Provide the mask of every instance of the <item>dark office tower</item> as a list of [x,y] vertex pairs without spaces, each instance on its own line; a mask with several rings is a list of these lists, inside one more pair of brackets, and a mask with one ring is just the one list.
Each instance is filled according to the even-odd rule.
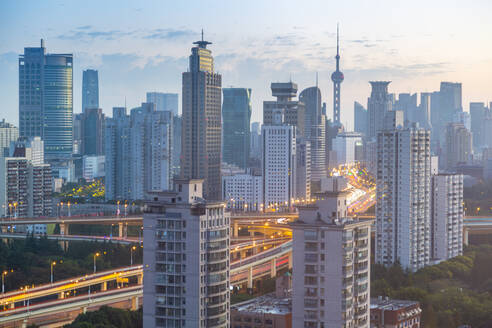
[[221,187],[221,136],[222,132],[221,117],[221,75],[214,72],[213,58],[210,50],[206,48],[212,42],[204,41],[202,36],[202,41],[193,42],[196,46],[191,49],[192,53],[189,58],[189,71],[182,74],[182,108],[183,112],[181,166],[181,177],[189,179],[204,179],[204,197],[208,200],[218,200],[222,198]]
[[182,137],[182,117],[177,115],[173,115],[173,127],[172,125],[173,133],[173,138],[172,143],[173,141],[172,156],[172,176],[179,176],[180,172],[180,161],[182,146],[181,147]]
[[73,74],[72,70],[73,58],[72,54],[47,54],[43,39],[40,48],[24,48],[24,54],[19,56],[19,114],[20,136],[27,137],[40,136],[44,139],[45,158],[49,160],[67,158],[71,156],[73,148],[73,92]]
[[484,138],[483,123],[488,116],[488,111],[483,102],[471,102],[469,107],[470,111],[471,119],[471,131],[473,135],[473,147],[477,149],[481,147],[484,143]]
[[325,125],[326,117],[322,113],[322,101],[320,89],[317,86],[308,88],[302,91],[299,96],[299,101],[305,105],[305,136],[310,145],[310,161],[311,181],[319,181],[326,176],[326,168]]
[[98,71],[96,70],[89,69],[83,71],[82,92],[82,113],[88,108],[99,108],[99,98],[98,75]]
[[391,81],[372,81],[370,82],[372,89],[371,95],[368,101],[368,124],[367,129],[369,138],[374,138],[377,136],[377,132],[381,130],[383,126],[384,118],[387,112],[392,110],[392,102],[390,97],[388,93],[388,86]]
[[224,88],[223,91],[222,117],[223,121],[223,161],[230,164],[234,164],[241,168],[246,168],[249,159],[250,139],[250,122],[252,110],[251,107],[251,89],[243,88]]
[[362,133],[363,133],[365,137],[367,134],[367,118],[368,114],[366,109],[360,103],[356,102],[354,102],[354,131]]
[[305,136],[305,108],[304,103],[294,99],[296,97],[298,88],[297,84],[292,82],[286,82],[282,83],[271,83],[272,96],[277,98],[277,101],[263,101],[263,125],[272,125],[274,122],[274,113],[278,111],[278,109],[284,109],[285,113],[284,119],[286,124],[292,125],[296,126],[296,132],[302,136]]
[[84,155],[104,155],[104,123],[105,117],[100,108],[95,108],[87,107],[82,115],[81,126],[82,141],[81,154]]
[[336,71],[332,73],[331,78],[334,84],[334,88],[333,99],[334,103],[333,108],[333,121],[335,125],[341,125],[340,116],[340,90],[341,84],[344,79],[344,74],[340,71],[339,66],[340,57],[339,52],[339,29],[337,24],[337,53],[335,57],[336,61]]

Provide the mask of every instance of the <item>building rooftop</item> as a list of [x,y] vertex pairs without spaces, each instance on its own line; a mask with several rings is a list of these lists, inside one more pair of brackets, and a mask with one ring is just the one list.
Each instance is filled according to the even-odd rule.
[[288,314],[292,312],[292,302],[290,298],[281,298],[283,299],[276,298],[274,294],[267,294],[248,301],[237,304],[231,306],[231,309],[241,312],[250,313],[273,314],[283,315]]
[[371,309],[381,309],[395,311],[399,310],[403,310],[411,306],[418,306],[420,305],[418,301],[403,300],[399,300],[384,298],[378,297],[380,298],[371,298]]

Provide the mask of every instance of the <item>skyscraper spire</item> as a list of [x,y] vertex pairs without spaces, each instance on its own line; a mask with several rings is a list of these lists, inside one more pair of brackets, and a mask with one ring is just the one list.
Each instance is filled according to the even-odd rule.
[[344,79],[344,74],[340,71],[339,66],[340,57],[339,50],[339,26],[337,23],[337,53],[335,57],[336,61],[336,71],[332,73],[331,78],[334,84],[334,92],[333,99],[334,103],[333,108],[333,122],[337,125],[341,126],[340,115],[340,86]]

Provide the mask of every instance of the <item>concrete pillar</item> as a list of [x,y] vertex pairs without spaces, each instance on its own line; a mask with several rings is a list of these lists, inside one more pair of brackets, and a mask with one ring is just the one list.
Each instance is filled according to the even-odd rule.
[[15,302],[13,302],[9,304],[8,307],[11,311],[12,310],[15,308]]
[[292,264],[293,260],[292,257],[292,252],[290,252],[288,256],[288,269],[292,269]]
[[237,238],[238,236],[238,224],[239,223],[235,222],[233,224],[233,238]]
[[7,226],[3,225],[1,227],[1,233],[4,234],[8,233],[8,229]]
[[60,229],[60,235],[69,235],[69,224],[64,223],[60,223],[59,225]]
[[101,291],[107,291],[107,281],[104,281],[101,285]]
[[469,230],[468,228],[464,228],[463,231],[463,244],[464,246],[468,246],[469,244]]
[[271,260],[270,265],[271,272],[270,273],[271,278],[275,278],[276,276],[277,271],[276,270],[276,258],[275,258]]
[[65,294],[63,291],[58,294],[58,299],[64,299],[65,298]]
[[118,223],[118,237],[121,238],[123,237],[124,224],[122,223]]
[[133,296],[131,299],[131,310],[135,311],[138,310],[139,306],[139,301],[138,296]]
[[137,277],[137,281],[138,285],[142,285],[143,283],[143,272],[141,275],[140,273]]
[[248,276],[247,287],[248,289],[252,289],[253,287],[253,266],[250,266],[248,270]]

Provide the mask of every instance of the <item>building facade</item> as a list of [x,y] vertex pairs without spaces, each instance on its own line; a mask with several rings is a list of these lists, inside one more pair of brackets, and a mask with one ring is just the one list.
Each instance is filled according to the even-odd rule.
[[252,109],[251,104],[251,89],[245,88],[224,88],[223,91],[222,117],[223,121],[223,153],[222,160],[227,163],[236,165],[241,168],[245,169],[248,165],[250,148],[250,141],[251,137],[250,128],[250,121]]
[[7,156],[8,156],[9,149],[10,145],[11,142],[15,142],[19,137],[19,131],[17,127],[16,127],[12,124],[5,121],[5,119],[1,119],[3,120],[0,123],[0,157]]
[[392,110],[392,102],[388,93],[388,89],[389,81],[371,81],[370,83],[372,88],[371,95],[368,101],[368,109],[367,111],[368,115],[367,126],[368,138],[376,138],[378,133],[382,128],[382,126],[386,113]]
[[179,98],[178,94],[174,93],[149,92],[148,92],[147,91],[146,98],[146,103],[155,103],[157,111],[170,111],[173,115],[178,116],[178,106],[179,102],[178,98]]
[[313,205],[299,207],[299,220],[291,224],[293,232],[293,308],[292,321],[293,327],[362,327],[369,328],[370,312],[370,257],[371,221],[358,221],[336,216],[341,210],[337,202],[326,200],[319,200]]
[[261,158],[261,154],[262,150],[261,145],[261,123],[259,122],[253,122],[251,126],[251,131],[250,152],[250,158],[255,158],[253,159],[260,160]]
[[204,201],[202,191],[202,180],[175,180],[175,192],[151,192],[146,203],[146,211],[144,215],[144,285],[143,326],[147,328],[158,327],[216,327],[229,328],[229,308],[230,304],[229,279],[230,269],[229,265],[230,219],[229,215],[225,210],[225,203]]
[[83,71],[82,90],[82,113],[84,113],[87,108],[99,108],[99,87],[98,70],[88,69]]
[[367,109],[364,108],[364,106],[357,102],[354,102],[354,131],[357,132],[361,133],[365,136],[367,136],[368,123],[367,122],[368,117]]
[[104,155],[104,126],[105,116],[102,112],[102,108],[92,107],[87,107],[81,115],[81,150],[80,154],[83,155],[97,156]]
[[463,175],[459,174],[442,174],[432,175],[431,231],[432,235],[431,242],[432,256],[433,260],[446,260],[463,254],[463,217],[464,213],[463,202]]
[[414,328],[421,328],[421,319],[422,311],[419,302],[404,300],[397,300],[380,297],[371,299],[371,328],[401,327]]
[[181,178],[197,178],[204,179],[204,197],[208,200],[218,200],[222,196],[221,185],[221,141],[222,133],[221,110],[221,75],[214,72],[214,61],[210,50],[205,47],[211,43],[203,40],[193,43],[197,46],[192,48],[192,53],[189,58],[189,71],[182,74],[182,94],[183,108],[181,167]]
[[354,164],[360,159],[356,156],[357,152],[357,148],[362,142],[362,134],[357,132],[342,132],[337,135],[333,140],[333,149],[336,153],[336,165],[350,165]]
[[222,199],[227,203],[227,207],[234,210],[251,211],[259,211],[263,209],[263,191],[262,176],[249,173],[238,173],[240,174],[226,175],[222,175],[223,187],[222,185],[223,194]]
[[440,166],[452,172],[461,164],[467,164],[471,160],[471,156],[473,152],[472,145],[472,133],[461,123],[448,123],[446,127],[445,150],[445,156],[441,157],[446,160],[444,164]]
[[295,171],[296,175],[295,198],[300,199],[306,199],[306,200],[311,198],[312,166],[312,158],[311,143],[302,138],[296,140],[296,166]]

